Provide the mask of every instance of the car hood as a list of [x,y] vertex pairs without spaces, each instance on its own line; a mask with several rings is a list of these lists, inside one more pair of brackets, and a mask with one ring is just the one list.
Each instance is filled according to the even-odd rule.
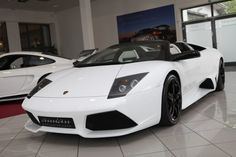
[[148,73],[136,87],[127,94],[131,94],[152,88],[153,88],[162,84],[167,74],[170,70],[170,63],[162,61],[149,61],[145,62],[139,62],[127,64],[117,65],[98,66],[90,67],[73,68],[68,70],[61,71],[48,76],[47,79],[50,79],[52,82],[33,96],[37,97],[41,97],[64,98],[69,98],[92,97],[107,97],[109,93],[116,78],[128,76],[141,73]]
[[74,68],[69,70],[65,70],[61,72],[53,74],[48,77],[52,82],[46,87],[42,89],[37,93],[34,95],[37,97],[65,97],[63,98],[70,97],[86,97],[103,96],[107,96],[117,75],[122,67],[122,65],[113,65],[109,66],[102,66],[90,67]]

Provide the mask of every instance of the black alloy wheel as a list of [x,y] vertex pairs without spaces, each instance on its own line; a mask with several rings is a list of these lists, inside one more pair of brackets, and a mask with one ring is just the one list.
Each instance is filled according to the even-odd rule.
[[176,75],[171,74],[167,76],[167,77],[164,84],[162,96],[162,106],[161,119],[160,124],[162,125],[169,126],[174,125],[179,121],[181,113],[182,107],[182,100],[181,87],[179,79],[175,76]]

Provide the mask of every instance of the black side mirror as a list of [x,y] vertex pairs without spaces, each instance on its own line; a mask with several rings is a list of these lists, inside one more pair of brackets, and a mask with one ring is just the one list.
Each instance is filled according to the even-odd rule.
[[194,51],[196,50],[192,51],[189,51],[174,55],[173,56],[172,61],[176,61],[190,59],[200,57],[200,55],[199,51]]

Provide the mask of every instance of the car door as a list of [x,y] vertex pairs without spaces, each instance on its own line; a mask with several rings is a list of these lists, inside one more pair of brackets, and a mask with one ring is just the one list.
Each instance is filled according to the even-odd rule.
[[21,89],[28,92],[31,90],[36,86],[38,82],[43,76],[53,72],[56,68],[56,66],[52,63],[55,63],[55,60],[48,58],[44,56],[36,55],[31,55],[27,58],[26,63],[26,67],[27,73],[25,83],[23,88]]
[[[202,81],[204,77],[202,74],[202,59],[200,55],[199,57],[195,57],[183,59],[179,60],[178,62],[181,66],[183,70],[183,86],[182,84],[183,91],[185,94],[190,93],[195,93],[195,92],[199,87],[200,82]],[[194,50],[185,43],[181,42],[175,44],[180,50],[183,54],[186,53],[194,53]]]
[[25,76],[27,72],[23,67],[22,69],[23,59],[24,55],[7,55],[9,56],[4,56],[1,58],[0,59],[0,88],[0,97],[7,97],[9,96],[20,95],[24,93],[20,93],[20,90],[24,84],[26,78],[25,77]]

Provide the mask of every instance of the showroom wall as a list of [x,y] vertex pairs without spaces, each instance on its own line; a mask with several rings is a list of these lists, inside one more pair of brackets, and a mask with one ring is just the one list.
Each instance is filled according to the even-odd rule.
[[83,48],[82,25],[81,27],[81,24],[80,11],[79,7],[76,7],[69,9],[58,12],[56,12],[56,15],[58,23],[58,33],[60,40],[60,47],[61,55],[70,58],[77,58],[79,54],[79,53]]
[[[5,21],[7,26],[8,39],[9,47],[10,52],[17,51],[21,51],[20,35],[18,26],[18,22],[38,23],[44,23],[51,24],[55,24],[56,22],[55,14],[53,12],[49,12],[29,11],[19,10],[5,9],[0,9],[0,21]],[[58,42],[54,40],[58,40],[56,37],[56,31],[52,31],[51,35],[52,39],[56,44]],[[51,29],[55,29],[57,28],[53,28]],[[51,25],[54,26],[56,25]]]
[[182,34],[181,17],[181,13],[180,9],[206,3],[209,1],[207,0],[197,0],[199,1],[193,0],[112,0],[114,1],[108,0],[98,0],[96,1],[92,1],[92,8],[93,20],[95,39],[95,43],[96,47],[102,49],[112,44],[114,44],[118,43],[118,34],[116,18],[117,16],[126,14],[145,10],[153,8],[155,8],[167,5],[174,4],[175,6],[176,25],[177,33],[177,38],[178,40],[182,40]]

